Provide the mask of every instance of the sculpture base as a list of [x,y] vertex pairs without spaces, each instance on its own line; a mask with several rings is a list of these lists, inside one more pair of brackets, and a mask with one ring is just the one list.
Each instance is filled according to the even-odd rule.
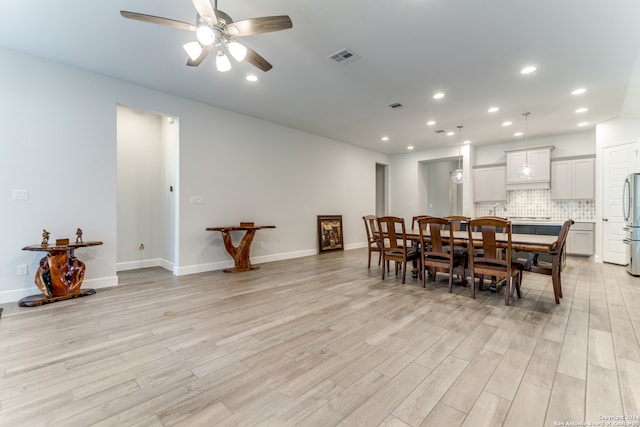
[[232,268],[224,269],[223,272],[227,273],[246,272],[244,271],[256,270],[260,268],[260,266],[253,266],[253,265],[248,268]]
[[92,295],[97,292],[93,289],[82,289],[79,293],[75,294],[69,294],[61,296],[55,297],[48,297],[42,294],[38,295],[34,295],[23,298],[19,301],[19,306],[24,307],[35,307],[59,301]]

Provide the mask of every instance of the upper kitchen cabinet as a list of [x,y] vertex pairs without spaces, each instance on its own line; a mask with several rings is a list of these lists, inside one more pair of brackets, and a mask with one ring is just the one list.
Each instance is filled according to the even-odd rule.
[[551,193],[550,195],[552,200],[588,200],[594,198],[594,156],[581,156],[578,157],[555,159],[551,162]]
[[507,201],[505,183],[506,169],[505,164],[500,165],[474,166],[474,202],[499,201]]
[[[550,185],[551,171],[550,172],[551,150],[555,147],[551,146],[547,146],[521,150],[507,151],[506,154],[507,163],[506,168],[506,176],[507,190],[534,189],[548,189]],[[528,164],[532,172],[529,177],[521,175],[521,169],[524,164]]]

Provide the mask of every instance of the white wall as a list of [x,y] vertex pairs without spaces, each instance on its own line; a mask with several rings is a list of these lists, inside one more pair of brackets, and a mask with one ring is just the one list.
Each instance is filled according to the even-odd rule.
[[[634,142],[640,150],[640,118],[619,118],[598,124],[596,128],[596,159],[603,159],[603,149],[610,146]],[[602,262],[603,240],[603,229],[601,220],[603,216],[603,178],[602,161],[596,161],[596,212],[595,219],[596,251],[594,259],[599,262]],[[638,161],[638,156],[636,153],[636,164]],[[640,172],[637,168],[635,172]]]
[[[403,217],[409,225],[413,216],[424,214],[421,210],[421,200],[420,189],[422,179],[420,175],[420,162],[427,162],[447,159],[458,158],[458,146],[452,146],[391,156],[390,171],[391,177],[390,182],[391,206],[390,215]],[[463,207],[462,214],[468,216],[473,216],[473,209],[472,178],[470,158],[474,155],[474,147],[467,145],[462,145],[462,165],[465,175],[462,198]],[[448,175],[442,178],[449,179]]]
[[[0,74],[2,155],[0,159],[0,209],[3,213],[3,243],[0,247],[0,302],[16,301],[26,295],[39,293],[32,280],[41,254],[19,250],[24,246],[40,242],[43,227],[52,232],[51,238],[72,237],[77,227],[83,228],[85,240],[101,240],[105,245],[78,250],[76,255],[87,264],[85,287],[117,285],[116,266],[116,106],[120,105],[179,118],[180,123],[179,180],[178,197],[179,236],[176,272],[181,274],[229,266],[231,262],[218,234],[205,231],[205,227],[232,224],[244,221],[276,225],[278,229],[258,231],[251,252],[256,262],[317,253],[316,214],[342,214],[346,248],[364,245],[365,235],[361,217],[375,210],[375,163],[389,164],[388,156],[206,105],[14,52],[0,50]],[[29,201],[12,201],[12,189],[28,189]],[[20,264],[29,264],[29,276],[16,277],[16,267]],[[203,195],[206,203],[199,205],[189,203],[190,195]]]
[[[421,213],[433,216],[446,216],[456,214],[456,212],[450,212],[451,196],[451,187],[455,185],[463,190],[464,183],[460,185],[453,183],[449,177],[452,172],[457,169],[458,165],[457,160],[443,160],[445,161],[419,162],[419,183],[418,187],[419,193],[419,208]],[[457,206],[455,200],[453,206]]]
[[530,139],[526,141],[518,141],[496,144],[477,146],[475,152],[476,156],[474,165],[483,165],[501,163],[506,163],[506,157],[505,150],[511,150],[543,146],[554,146],[555,148],[551,153],[551,158],[556,158],[595,154],[596,148],[596,133],[594,129],[589,131],[546,137]]
[[163,117],[161,124],[161,143],[162,149],[161,158],[163,164],[161,168],[161,185],[162,189],[160,199],[161,221],[160,232],[162,242],[160,255],[161,265],[172,270],[177,267],[178,250],[176,246],[179,220],[178,200],[179,178],[179,119],[172,117]]
[[[546,137],[506,143],[477,146],[462,146],[463,164],[465,175],[462,198],[463,206],[462,215],[476,217],[473,199],[473,176],[470,165],[483,165],[499,163],[506,163],[505,150],[551,145],[556,147],[552,152],[552,158],[592,154],[596,153],[596,132],[592,130],[578,133]],[[391,214],[403,217],[409,222],[414,215],[425,214],[425,196],[421,193],[422,179],[420,172],[420,162],[432,162],[441,159],[457,158],[457,146],[440,148],[412,153],[391,156]]]
[[[172,270],[174,265],[175,203],[175,193],[170,191],[170,186],[175,186],[176,178],[178,123],[174,118],[170,123],[167,117],[131,109],[123,106],[117,106],[117,271],[161,265]],[[144,245],[144,251],[139,251],[139,245]]]

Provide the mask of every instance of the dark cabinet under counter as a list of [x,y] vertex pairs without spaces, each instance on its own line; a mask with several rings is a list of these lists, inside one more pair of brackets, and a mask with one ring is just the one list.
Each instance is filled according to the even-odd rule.
[[[565,253],[569,255],[590,256],[594,255],[594,224],[591,222],[576,222],[569,230],[565,247]],[[561,228],[560,224],[512,224],[512,233],[525,234],[552,235],[558,236]],[[519,258],[526,257],[526,254],[518,254]],[[540,255],[540,259],[547,260],[544,256]]]
[[[558,236],[561,228],[559,225],[539,224],[512,224],[512,233],[517,234],[526,234],[549,235]],[[551,263],[552,259],[552,256],[542,253],[538,255],[538,260]],[[514,252],[514,258],[526,260],[529,254],[525,252]]]

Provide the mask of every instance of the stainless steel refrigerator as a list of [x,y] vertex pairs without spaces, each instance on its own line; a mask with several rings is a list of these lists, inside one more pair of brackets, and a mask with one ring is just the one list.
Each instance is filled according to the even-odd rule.
[[625,234],[624,243],[629,246],[627,270],[632,275],[640,275],[640,173],[634,173],[627,176],[624,183],[622,204],[623,208],[623,216],[626,224],[624,227]]

